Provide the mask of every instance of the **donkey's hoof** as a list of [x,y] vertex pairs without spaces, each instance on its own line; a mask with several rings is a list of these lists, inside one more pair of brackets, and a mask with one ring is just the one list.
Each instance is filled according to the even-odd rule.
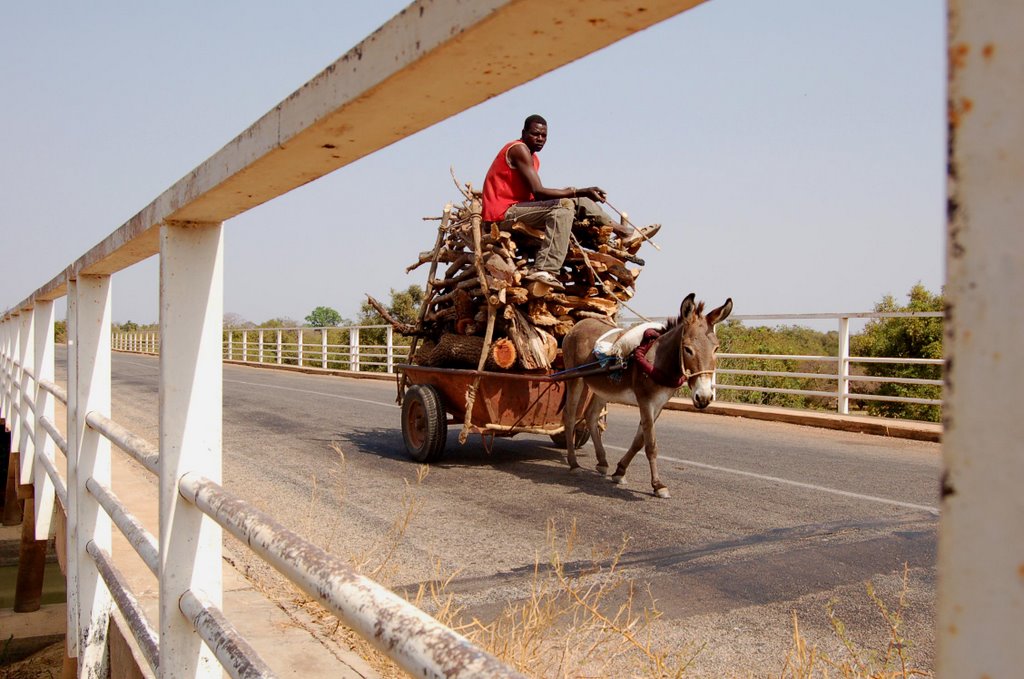
[[666,487],[662,487],[655,490],[655,495],[660,498],[664,498],[667,499],[671,497],[669,491]]
[[607,474],[609,467],[606,465],[600,465],[596,466],[596,472],[603,476],[607,475]]
[[610,482],[615,484],[622,485],[626,484],[624,476],[620,475],[614,475],[610,478]]
[[580,465],[576,464],[577,465],[570,465],[569,470],[570,474],[574,474],[578,473],[582,471],[582,467]]

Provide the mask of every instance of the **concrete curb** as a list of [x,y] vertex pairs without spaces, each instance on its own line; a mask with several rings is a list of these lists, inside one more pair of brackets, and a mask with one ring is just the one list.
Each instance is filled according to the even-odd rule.
[[788,423],[844,431],[932,442],[941,442],[942,425],[908,420],[896,420],[874,417],[833,414],[819,411],[801,411],[793,409],[716,402],[703,411],[696,409],[689,400],[672,398],[666,406],[667,409],[713,415],[722,415]]

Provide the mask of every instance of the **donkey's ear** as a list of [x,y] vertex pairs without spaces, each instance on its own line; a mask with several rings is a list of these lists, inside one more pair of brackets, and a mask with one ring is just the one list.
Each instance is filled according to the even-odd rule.
[[706,315],[706,320],[709,326],[713,327],[716,324],[725,320],[731,314],[733,307],[733,302],[731,298],[728,298],[722,306],[713,310]]
[[694,312],[696,306],[695,303],[695,293],[691,293],[682,301],[680,308],[680,320],[685,322],[690,320]]

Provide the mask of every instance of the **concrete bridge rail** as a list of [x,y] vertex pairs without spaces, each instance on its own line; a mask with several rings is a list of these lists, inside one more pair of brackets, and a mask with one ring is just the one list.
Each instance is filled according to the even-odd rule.
[[[698,4],[696,0],[654,0],[647,2],[504,0],[473,2],[417,1],[279,105],[46,284],[2,314],[0,412],[11,435],[15,496],[21,493],[33,542],[44,541],[57,530],[58,505],[67,511],[68,651],[82,676],[105,676],[114,644],[109,622],[119,609],[128,624],[117,628],[140,643],[158,639],[157,677],[260,676],[263,670],[247,653],[221,613],[226,598],[221,553],[224,498],[215,492],[221,473],[221,355],[224,221],[510,88]],[[1024,192],[1024,96],[1004,83],[1022,80],[1024,52],[1018,33],[1024,22],[1024,6],[989,0],[950,0],[949,183],[948,194],[945,465],[939,555],[939,676],[1013,676],[1024,663],[1024,645],[1018,644],[1020,611],[1024,608],[1024,508],[1018,490],[1024,482],[1024,460],[1018,452],[1024,425],[1015,405],[1024,370],[1018,347],[1024,344],[1024,312],[1011,301],[1024,293]],[[157,625],[132,624],[134,607],[106,560],[113,547],[111,440],[94,426],[110,414],[110,274],[156,254],[160,256],[161,394],[157,473],[159,532],[154,535],[158,581]],[[67,296],[70,343],[67,425],[62,435],[55,423],[60,393],[53,385],[53,301]],[[474,668],[448,672],[433,664],[427,676],[480,676]],[[67,450],[65,477],[57,472],[57,447]],[[259,516],[245,519],[254,531],[269,528]],[[120,515],[116,525],[133,533],[132,523]],[[405,630],[394,631],[403,643],[414,643]],[[471,71],[457,67],[468,60],[479,66]],[[494,666],[494,677],[512,672]],[[302,577],[317,578],[315,566]],[[152,661],[157,647],[142,654]],[[549,49],[532,49],[540,39]]]

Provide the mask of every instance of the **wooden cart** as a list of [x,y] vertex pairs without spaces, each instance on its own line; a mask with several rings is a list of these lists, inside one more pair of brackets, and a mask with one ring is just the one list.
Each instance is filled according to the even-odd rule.
[[[485,437],[510,437],[520,433],[547,434],[557,446],[564,447],[566,442],[563,423],[565,384],[561,376],[549,374],[524,374],[404,365],[398,367],[403,375],[400,382],[406,386],[402,401],[402,431],[407,451],[413,459],[422,462],[433,462],[439,460],[446,446],[448,423],[464,424],[464,433],[478,433]],[[576,443],[579,447],[589,439],[589,432],[582,426],[576,430]],[[466,417],[467,394],[476,384],[470,417]],[[590,398],[582,400],[577,416],[581,418]]]

